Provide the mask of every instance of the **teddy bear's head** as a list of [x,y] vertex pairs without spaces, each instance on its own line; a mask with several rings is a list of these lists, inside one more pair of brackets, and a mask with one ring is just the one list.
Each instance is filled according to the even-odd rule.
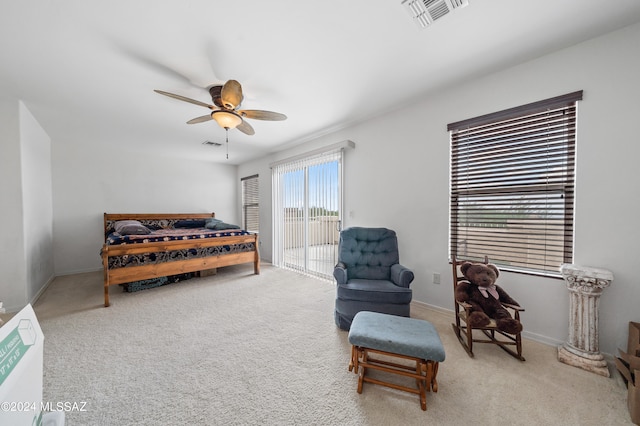
[[474,284],[483,287],[489,286],[495,283],[499,275],[499,270],[495,265],[491,264],[464,262],[460,268],[462,275]]

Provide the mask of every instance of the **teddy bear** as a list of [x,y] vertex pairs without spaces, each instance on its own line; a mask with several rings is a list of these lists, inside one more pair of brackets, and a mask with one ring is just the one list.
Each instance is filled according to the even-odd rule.
[[519,320],[514,319],[502,303],[518,306],[520,305],[513,299],[500,287],[495,284],[499,274],[498,268],[492,264],[463,262],[460,267],[461,272],[468,281],[460,281],[455,290],[455,297],[458,302],[465,302],[471,305],[471,311],[467,320],[469,327],[482,327],[489,324],[490,319],[494,319],[498,330],[511,334],[518,334],[522,329],[522,325]]

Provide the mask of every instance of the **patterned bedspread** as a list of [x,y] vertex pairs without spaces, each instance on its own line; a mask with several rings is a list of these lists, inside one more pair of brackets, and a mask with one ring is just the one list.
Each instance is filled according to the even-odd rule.
[[[112,256],[108,257],[108,268],[111,269],[161,263],[236,253],[256,250],[254,242],[249,242],[209,247],[184,249],[161,252]],[[106,239],[106,245],[119,245],[165,241],[188,240],[233,236],[250,235],[251,233],[241,229],[215,230],[204,228],[179,228],[175,229],[161,229],[152,231],[151,234],[141,235],[129,235],[123,236],[115,232],[110,233]]]
[[142,235],[129,235],[123,236],[115,232],[108,235],[105,242],[109,245],[116,245],[165,241],[185,240],[207,238],[244,235],[249,235],[250,233],[244,230],[239,229],[215,230],[204,228],[179,228],[175,229],[161,229],[152,231],[150,234]]

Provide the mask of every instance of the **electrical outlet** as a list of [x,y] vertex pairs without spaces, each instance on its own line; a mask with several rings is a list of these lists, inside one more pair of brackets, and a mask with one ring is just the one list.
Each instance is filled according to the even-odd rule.
[[441,280],[440,279],[441,277],[439,273],[433,273],[433,283],[436,284],[440,284]]

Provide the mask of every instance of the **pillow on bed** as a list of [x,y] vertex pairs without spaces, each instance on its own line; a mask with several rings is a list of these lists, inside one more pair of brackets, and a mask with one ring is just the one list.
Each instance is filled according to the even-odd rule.
[[221,223],[223,221],[215,218],[207,218],[205,222],[205,226],[203,227],[210,229],[216,229],[215,226],[216,224]]
[[179,220],[175,222],[174,227],[175,228],[204,228],[206,223],[205,219],[187,219],[183,220]]
[[121,235],[144,235],[152,233],[146,226],[142,225],[142,223],[136,220],[123,220],[115,222],[114,226],[114,230]]
[[226,223],[222,222],[215,224],[214,228],[213,229],[217,230],[236,229],[240,229],[240,226]]

